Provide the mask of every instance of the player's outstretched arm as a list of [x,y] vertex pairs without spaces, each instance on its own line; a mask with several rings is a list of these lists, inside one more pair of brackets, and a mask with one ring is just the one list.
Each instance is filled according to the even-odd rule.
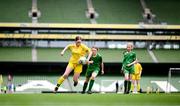
[[61,52],[61,56],[63,56],[65,51],[69,48],[69,45],[65,47]]
[[92,51],[90,51],[88,55],[87,61],[89,61],[92,55]]

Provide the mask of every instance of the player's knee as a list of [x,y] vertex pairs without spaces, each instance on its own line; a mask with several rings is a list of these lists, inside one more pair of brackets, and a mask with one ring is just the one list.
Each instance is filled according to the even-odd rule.
[[85,83],[88,83],[89,82],[89,78],[86,78]]
[[130,79],[127,77],[123,77],[125,78],[123,79],[128,81]]
[[90,80],[85,80],[85,83],[88,83],[89,81]]
[[95,80],[95,77],[93,76],[91,76],[91,80]]

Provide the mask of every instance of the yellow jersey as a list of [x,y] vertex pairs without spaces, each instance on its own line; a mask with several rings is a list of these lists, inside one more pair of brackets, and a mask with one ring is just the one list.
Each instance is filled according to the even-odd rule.
[[86,45],[82,44],[78,47],[77,48],[76,44],[70,44],[68,45],[68,49],[70,49],[71,53],[71,57],[69,61],[69,62],[74,63],[78,63],[80,57],[84,56],[88,53],[90,52],[90,47],[89,49]]
[[140,75],[142,71],[142,67],[141,64],[137,63],[135,64],[134,65],[135,73],[133,74],[137,75]]

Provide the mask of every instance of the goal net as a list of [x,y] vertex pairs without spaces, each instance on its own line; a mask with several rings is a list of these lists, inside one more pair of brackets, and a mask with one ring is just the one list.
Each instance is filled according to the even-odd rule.
[[178,92],[180,91],[180,68],[169,68],[168,77],[167,86],[166,87],[166,91],[167,93]]

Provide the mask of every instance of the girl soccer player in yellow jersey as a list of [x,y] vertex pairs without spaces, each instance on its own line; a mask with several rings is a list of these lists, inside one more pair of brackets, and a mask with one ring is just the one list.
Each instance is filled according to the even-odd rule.
[[[142,68],[141,64],[137,61],[134,65],[134,69],[135,71],[133,75],[132,76],[132,82],[131,89],[133,93],[141,92],[140,91],[140,82],[142,70]],[[136,88],[136,91],[134,91],[134,88]]]
[[65,71],[63,75],[59,78],[57,82],[57,86],[55,87],[54,92],[58,92],[57,91],[59,87],[68,76],[72,70],[74,70],[74,74],[73,78],[74,84],[75,87],[78,83],[78,79],[82,70],[83,65],[82,64],[78,64],[80,57],[85,56],[87,53],[88,55],[87,62],[89,62],[89,58],[91,57],[92,53],[90,49],[85,45],[81,43],[82,41],[81,37],[79,36],[78,35],[75,39],[75,44],[71,44],[67,45],[63,50],[62,49],[61,56],[63,56],[65,51],[68,49],[70,49],[70,50],[72,54],[72,55],[67,66]]

